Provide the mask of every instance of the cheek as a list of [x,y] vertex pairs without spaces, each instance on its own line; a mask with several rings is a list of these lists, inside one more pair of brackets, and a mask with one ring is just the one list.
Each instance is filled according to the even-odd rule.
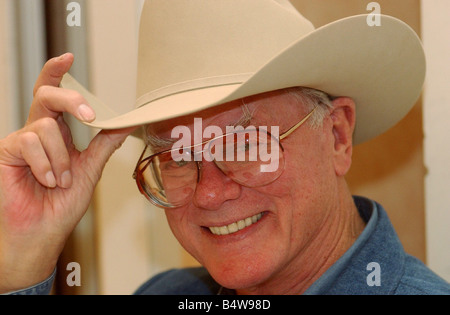
[[300,235],[307,237],[308,230],[313,230],[326,214],[324,212],[327,207],[327,201],[323,198],[331,193],[334,187],[333,180],[333,176],[334,172],[332,162],[327,158],[326,145],[319,145],[316,143],[310,146],[315,149],[308,149],[300,150],[297,148],[304,148],[308,145],[302,144],[289,145],[285,152],[285,157],[286,161],[285,168],[281,176],[273,183],[267,186],[258,189],[260,193],[271,197],[277,204],[277,215],[285,227],[291,229],[293,234]]
[[166,217],[170,228],[175,237],[184,248],[189,251],[191,248],[191,240],[190,238],[193,234],[192,229],[189,228],[190,224],[186,214],[187,210],[183,208],[172,210],[166,210]]
[[305,198],[315,192],[319,188],[326,171],[328,163],[325,162],[321,154],[317,154],[317,150],[313,155],[305,151],[298,150],[296,151],[288,151],[286,150],[284,154],[285,162],[284,170],[279,178],[275,182],[270,185],[266,186],[261,189],[264,193],[271,195],[284,197],[289,196],[297,196],[301,195]]

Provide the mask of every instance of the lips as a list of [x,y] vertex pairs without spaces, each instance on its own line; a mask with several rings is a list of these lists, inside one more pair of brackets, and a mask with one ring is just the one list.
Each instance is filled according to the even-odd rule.
[[215,227],[209,227],[209,230],[215,235],[227,235],[235,233],[239,231],[256,223],[262,218],[263,214],[264,213],[260,213],[258,214],[239,221],[238,221],[225,226]]

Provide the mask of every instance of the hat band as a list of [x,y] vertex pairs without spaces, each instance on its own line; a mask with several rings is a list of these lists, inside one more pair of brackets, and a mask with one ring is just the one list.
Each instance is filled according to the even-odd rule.
[[195,90],[221,86],[241,84],[249,79],[254,73],[243,73],[241,74],[227,75],[203,78],[183,82],[163,87],[145,94],[136,100],[136,108],[139,108],[157,100],[173,95]]

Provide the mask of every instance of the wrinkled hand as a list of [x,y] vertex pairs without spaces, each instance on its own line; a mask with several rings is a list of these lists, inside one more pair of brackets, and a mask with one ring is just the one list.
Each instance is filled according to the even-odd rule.
[[95,119],[95,115],[82,96],[77,92],[59,88],[62,77],[70,68],[73,62],[73,55],[65,54],[46,63],[36,83],[34,97],[27,122],[24,128],[0,140],[0,294],[28,287],[46,279],[53,272],[60,254],[68,237],[86,212],[96,186],[106,163],[114,151],[118,149],[133,129],[100,132],[92,141],[85,151],[79,152],[73,144],[70,130],[63,119],[62,113],[66,111],[81,121],[91,122]]

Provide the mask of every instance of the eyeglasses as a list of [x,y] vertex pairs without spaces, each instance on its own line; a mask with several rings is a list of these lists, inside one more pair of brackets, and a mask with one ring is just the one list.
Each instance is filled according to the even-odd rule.
[[280,142],[295,131],[311,117],[317,108],[317,105],[311,112],[298,123],[278,137],[274,136],[264,128],[242,128],[198,144],[187,147],[169,149],[152,155],[149,146],[146,146],[137,163],[133,176],[141,193],[153,204],[164,209],[178,208],[191,202],[202,173],[202,159],[212,162],[228,177],[240,185],[247,187],[260,187],[270,184],[280,177],[285,167],[284,150]]

